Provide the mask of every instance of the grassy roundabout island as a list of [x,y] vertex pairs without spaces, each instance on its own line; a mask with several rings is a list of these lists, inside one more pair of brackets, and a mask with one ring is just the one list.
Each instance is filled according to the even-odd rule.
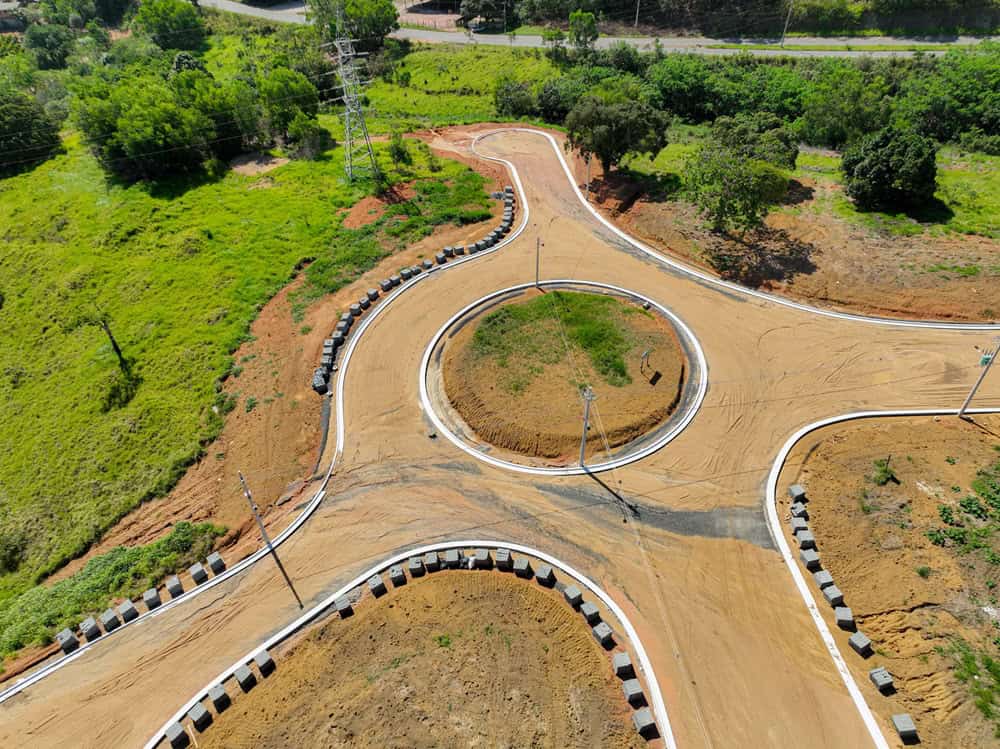
[[589,384],[597,396],[589,434],[588,457],[631,442],[662,424],[678,405],[686,369],[684,356],[670,322],[637,303],[608,295],[570,291],[532,292],[482,313],[453,336],[446,345],[443,363],[444,386],[451,405],[481,440],[506,451],[556,461],[575,459],[579,449],[582,413],[581,389]]

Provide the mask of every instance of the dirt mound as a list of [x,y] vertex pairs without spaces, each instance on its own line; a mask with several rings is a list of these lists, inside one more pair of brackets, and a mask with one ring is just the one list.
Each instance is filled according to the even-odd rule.
[[[480,439],[506,451],[561,462],[577,458],[580,443],[583,403],[580,393],[580,382],[590,383],[598,396],[593,405],[586,455],[597,455],[635,440],[663,423],[676,408],[682,391],[685,373],[685,359],[671,324],[659,315],[647,313],[627,315],[619,319],[629,345],[623,358],[632,382],[618,386],[610,385],[596,369],[585,351],[566,339],[555,320],[538,323],[532,329],[544,351],[532,351],[506,362],[475,353],[473,342],[479,322],[465,325],[444,347],[443,376],[446,394],[453,408]],[[521,368],[514,388],[510,387],[511,369]],[[650,350],[649,364],[640,370],[642,353]],[[531,292],[526,299],[538,298],[538,292]]]
[[592,638],[582,617],[565,604],[560,594],[497,572],[448,571],[413,580],[404,588],[380,599],[363,601],[350,620],[331,620],[277,659],[278,670],[249,694],[239,696],[199,741],[200,747],[407,747],[642,747],[644,743],[631,728],[628,709],[610,667],[609,659]]
[[[884,716],[908,711],[917,723],[922,745],[958,749],[992,745],[995,727],[977,709],[974,689],[988,690],[988,673],[971,655],[996,652],[996,567],[988,550],[998,540],[981,535],[963,547],[951,541],[939,546],[930,539],[936,529],[976,529],[981,523],[962,514],[961,503],[969,495],[978,470],[998,461],[1000,417],[976,416],[981,427],[954,418],[886,419],[830,428],[799,448],[809,451],[798,478],[808,489],[810,520],[823,561],[858,620],[859,628],[872,639],[876,654],[866,662],[855,657],[844,644],[845,656],[872,707]],[[898,693],[886,697],[868,688],[867,670],[884,665],[894,677]],[[880,485],[875,461],[888,458],[895,477]],[[982,672],[962,684],[961,673],[976,668]]]

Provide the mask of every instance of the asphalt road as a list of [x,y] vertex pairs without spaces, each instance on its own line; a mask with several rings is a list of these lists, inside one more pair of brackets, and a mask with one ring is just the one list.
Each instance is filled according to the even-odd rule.
[[[602,50],[622,41],[645,51],[652,50],[657,40],[664,51],[721,56],[739,54],[744,51],[756,56],[843,57],[908,57],[916,54],[904,47],[938,41],[961,44],[974,44],[981,40],[975,37],[963,37],[926,39],[890,37],[839,38],[817,37],[796,37],[788,42],[796,46],[811,46],[849,44],[854,50],[783,50],[771,39],[741,38],[714,38],[699,36],[664,36],[657,37],[600,37],[595,44]],[[402,28],[391,35],[396,38],[428,43],[475,44],[529,48],[545,47],[541,37],[534,35],[517,35],[513,39],[503,34],[469,34],[459,31],[443,31],[430,29]],[[229,0],[200,0],[203,6],[268,20],[291,23],[307,23],[305,4],[301,2],[287,2],[267,9],[254,7]],[[734,43],[755,44],[774,43],[774,49],[748,49],[718,48],[717,45]],[[884,50],[884,46],[900,46],[900,50]],[[941,54],[935,50],[927,54]]]

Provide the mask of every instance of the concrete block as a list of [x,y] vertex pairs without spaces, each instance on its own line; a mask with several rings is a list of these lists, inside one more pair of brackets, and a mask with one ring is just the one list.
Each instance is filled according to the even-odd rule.
[[209,689],[208,696],[216,712],[220,713],[226,710],[231,704],[231,699],[222,684],[216,684]]
[[806,549],[801,551],[800,552],[800,558],[805,567],[810,571],[818,571],[821,567],[819,553],[814,549]]
[[400,270],[400,275],[403,280],[408,280],[413,277],[413,272],[411,268],[407,267]]
[[906,743],[912,743],[918,740],[918,736],[916,727],[912,717],[908,714],[896,714],[891,717],[894,728],[901,739]]
[[387,591],[385,584],[380,575],[376,574],[368,579],[368,585],[370,590],[375,597],[378,597],[385,594]]
[[807,501],[806,490],[799,484],[794,484],[788,487],[788,494],[793,502],[803,502]]
[[482,240],[475,242],[476,251],[480,252],[486,249],[486,245]]
[[118,606],[118,614],[122,619],[122,621],[127,623],[133,620],[139,618],[139,611],[131,601],[122,601]]
[[509,571],[513,569],[513,559],[510,550],[502,548],[496,550],[495,555],[495,562],[498,569],[502,571]]
[[612,662],[615,674],[619,678],[624,680],[634,678],[635,672],[629,654],[624,652],[616,653],[613,657]]
[[604,647],[610,649],[614,644],[613,632],[610,626],[605,622],[601,622],[592,628],[592,633],[596,640]]
[[504,191],[505,195],[512,195],[514,194],[514,190],[513,186],[509,185],[504,186]]
[[641,685],[637,679],[634,678],[623,681],[622,686],[624,696],[631,706],[636,707],[640,707],[646,705],[646,700]]
[[206,562],[209,567],[215,575],[217,575],[225,571],[226,565],[220,553],[218,552],[214,552],[207,557]]
[[366,294],[368,299],[372,302],[376,301],[379,296],[379,290],[374,288],[370,288]]
[[435,256],[435,260],[438,265],[442,265],[446,263],[447,259],[444,254],[439,252]]
[[347,324],[348,328],[352,326],[354,321],[353,317],[349,311],[341,314],[339,318],[339,322],[343,322]]
[[92,617],[89,617],[80,623],[79,628],[81,632],[88,642],[91,642],[99,638],[102,634],[101,630],[97,624],[96,620]]
[[849,644],[853,650],[863,657],[871,656],[872,650],[872,644],[870,639],[860,631],[856,631],[849,639]]
[[247,665],[241,665],[234,671],[234,677],[243,692],[249,692],[257,683],[256,677]]
[[253,659],[263,677],[266,677],[273,673],[276,667],[273,659],[269,652],[265,649],[261,649],[255,654]]
[[410,576],[415,578],[423,576],[425,572],[424,566],[421,557],[417,556],[409,558],[407,566]]
[[171,598],[176,598],[179,596],[184,595],[184,587],[181,583],[181,579],[175,575],[167,578],[166,588]]
[[424,569],[429,573],[438,571],[440,568],[440,560],[437,552],[432,551],[426,553],[423,558]]
[[535,573],[535,576],[538,583],[546,587],[553,587],[556,581],[556,577],[550,565],[544,564],[539,566]]
[[877,667],[869,671],[869,678],[873,684],[879,691],[884,693],[892,691],[894,688],[893,678],[889,672],[883,667]]
[[795,536],[800,549],[816,549],[816,543],[814,535],[810,530],[803,530],[796,533]]
[[358,317],[361,315],[362,311],[361,307],[359,303],[355,303],[350,305],[349,310],[350,314],[354,317]]
[[101,625],[106,632],[110,632],[118,628],[121,623],[114,609],[109,608],[99,616]]
[[321,368],[314,373],[311,385],[313,390],[320,396],[324,395],[328,392],[328,388],[326,380],[326,370]]
[[487,237],[482,240],[486,248],[492,247],[495,243],[495,239],[492,235],[488,235]]
[[579,609],[588,623],[593,626],[601,620],[600,613],[598,607],[592,602],[587,601],[582,603]]
[[201,563],[196,563],[189,568],[189,573],[196,584],[202,584],[208,580],[208,576],[207,572]]
[[454,256],[454,248],[451,246],[445,246],[442,251],[445,256],[450,258]]
[[167,579],[165,586],[168,592],[171,596],[171,598],[176,598],[183,594],[184,591],[183,586],[178,576],[174,575]]
[[211,724],[213,719],[211,714],[199,701],[188,711],[187,716],[194,726],[197,731],[202,732],[208,728]]
[[458,245],[454,247],[454,254],[457,256],[465,255],[466,249],[464,245]]
[[399,565],[393,565],[389,571],[389,576],[392,583],[396,588],[406,584],[406,577],[402,567]]
[[161,600],[158,592],[154,587],[144,592],[143,597],[143,601],[148,610],[152,610],[161,605]]
[[323,371],[326,372],[331,370],[334,363],[335,356],[331,353],[327,354],[323,354],[321,358],[320,364]]
[[366,310],[371,307],[371,302],[366,295],[359,299],[358,303],[361,309]]
[[340,597],[335,600],[334,605],[340,617],[343,619],[347,618],[353,615],[353,608],[350,600],[346,597]]
[[464,556],[463,552],[458,549],[447,549],[444,553],[444,567],[452,569],[458,568],[461,566]]
[[518,557],[513,564],[513,572],[519,577],[527,579],[532,577],[533,573],[532,567],[529,560],[524,557]]
[[349,332],[350,326],[349,324],[343,321],[338,321],[335,327],[335,332],[340,334],[345,339]]
[[658,732],[651,711],[647,708],[642,708],[634,712],[632,716],[633,725],[642,738],[649,740],[658,737]]
[[432,269],[433,265],[432,261],[426,259],[422,261],[422,267],[427,270]]
[[808,530],[808,522],[805,518],[797,517],[791,517],[790,524],[792,533],[794,534],[800,531]]
[[389,279],[384,279],[379,282],[379,285],[382,291],[385,292],[389,291],[392,287],[392,284]]
[[834,608],[834,614],[837,625],[842,629],[853,631],[856,627],[853,615],[853,613],[849,607],[843,606],[839,606]]
[[414,265],[409,268],[414,277],[415,276],[419,275],[422,271],[421,267],[418,265]]
[[474,554],[474,566],[478,569],[491,569],[493,565],[493,561],[489,551],[487,548],[476,548]]
[[57,634],[56,640],[64,654],[68,654],[76,650],[79,646],[79,640],[71,630],[67,628]]
[[842,606],[844,602],[844,595],[836,585],[831,585],[826,587],[822,591],[824,596],[828,603],[833,607]]
[[190,741],[189,736],[184,728],[178,721],[169,725],[166,731],[165,737],[171,749],[181,749],[190,745]]
[[565,600],[574,608],[578,608],[582,602],[582,591],[575,585],[571,585],[564,588],[563,593]]
[[332,339],[336,344],[338,346],[342,345],[346,339],[346,330],[343,329],[335,331],[332,335]]
[[813,573],[813,577],[818,587],[822,590],[833,585],[834,581],[830,572],[825,570],[821,570]]
[[401,277],[397,274],[389,276],[389,280],[392,287],[400,286],[401,282]]
[[790,506],[790,512],[793,517],[800,517],[808,520],[809,517],[808,511],[804,503],[796,502]]

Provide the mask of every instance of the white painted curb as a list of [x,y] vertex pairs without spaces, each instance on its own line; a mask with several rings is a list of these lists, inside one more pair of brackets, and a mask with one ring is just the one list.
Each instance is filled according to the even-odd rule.
[[655,714],[658,729],[667,749],[676,749],[676,744],[660,689],[652,665],[636,631],[624,612],[612,598],[592,580],[554,557],[531,547],[513,543],[476,539],[444,542],[413,548],[390,557],[361,573],[300,617],[251,651],[208,683],[170,718],[161,727],[145,745],[145,749],[153,749],[162,740],[169,726],[184,719],[188,711],[205,697],[211,687],[231,677],[237,668],[251,661],[258,651],[275,647],[321,614],[339,598],[365,583],[371,576],[411,557],[445,549],[484,547],[492,549],[503,548],[537,558],[560,570],[581,584],[599,598],[620,622],[636,654],[649,691],[649,701]]

